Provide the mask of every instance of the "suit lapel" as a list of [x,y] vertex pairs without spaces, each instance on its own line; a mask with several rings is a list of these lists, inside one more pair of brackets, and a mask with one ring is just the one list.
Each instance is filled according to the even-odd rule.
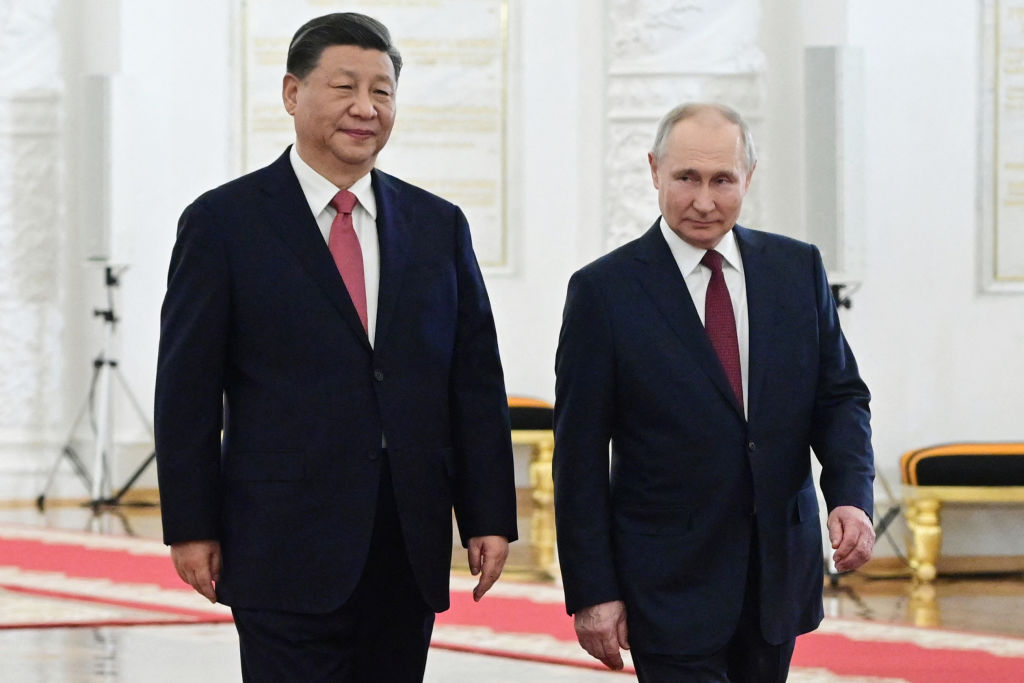
[[736,411],[742,416],[742,412],[716,354],[711,345],[678,266],[660,231],[659,225],[656,221],[651,229],[637,241],[638,249],[636,256],[637,277],[642,287],[665,319],[669,327],[681,340],[686,350],[711,380],[723,397],[731,403]]
[[380,279],[376,328],[376,347],[385,338],[394,313],[402,283],[403,276],[407,269],[408,253],[406,249],[412,235],[411,219],[404,210],[390,176],[375,169],[372,172],[373,187],[377,203],[377,222],[380,253]]
[[751,419],[758,405],[773,343],[774,323],[773,288],[770,283],[779,281],[778,276],[766,255],[764,242],[757,233],[736,225],[733,229],[736,236],[743,264],[745,280],[748,316],[748,415]]
[[369,350],[369,340],[342,279],[333,260],[292,168],[287,150],[279,159],[265,169],[265,179],[260,189],[267,198],[264,214],[268,223],[277,236],[295,255],[303,268]]

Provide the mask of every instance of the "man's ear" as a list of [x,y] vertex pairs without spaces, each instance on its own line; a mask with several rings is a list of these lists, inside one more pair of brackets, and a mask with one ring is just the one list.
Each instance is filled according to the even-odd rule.
[[290,73],[286,73],[283,79],[282,88],[282,100],[286,110],[289,115],[293,115],[297,104],[297,93],[299,86],[299,79]]
[[649,151],[648,156],[648,160],[651,172],[652,179],[655,189],[659,189],[659,182],[657,170],[658,166],[657,160],[653,153]]

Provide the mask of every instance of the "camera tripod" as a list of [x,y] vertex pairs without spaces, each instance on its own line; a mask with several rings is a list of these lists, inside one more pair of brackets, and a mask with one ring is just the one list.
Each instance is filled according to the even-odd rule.
[[[50,469],[46,483],[35,502],[41,511],[45,506],[46,497],[56,477],[62,461],[67,459],[76,474],[90,493],[91,500],[86,504],[96,509],[102,506],[125,505],[122,498],[155,458],[154,449],[116,493],[112,493],[110,462],[113,452],[113,426],[112,393],[115,380],[128,399],[138,418],[153,439],[154,431],[141,406],[122,375],[118,363],[112,352],[112,344],[118,319],[114,306],[114,289],[118,287],[120,274],[128,267],[115,268],[107,265],[104,270],[107,305],[106,309],[94,309],[93,315],[103,320],[103,341],[101,349],[92,364],[93,370],[88,392],[59,455]],[[94,441],[93,462],[91,473],[74,447],[73,439],[82,421],[88,413]],[[156,503],[132,503],[132,505],[150,506]]]

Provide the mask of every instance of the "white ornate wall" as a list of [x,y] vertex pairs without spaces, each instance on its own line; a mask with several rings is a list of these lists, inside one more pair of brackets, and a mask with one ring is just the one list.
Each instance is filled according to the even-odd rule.
[[0,3],[0,274],[0,447],[0,472],[11,469],[11,458],[18,460],[62,422],[63,397],[61,393],[64,355],[61,343],[65,320],[62,308],[65,210],[65,201],[62,124],[64,115],[64,89],[60,66],[61,48],[57,24],[58,0],[9,0]]
[[[101,338],[101,327],[93,316],[93,308],[106,306],[102,294],[102,268],[86,264],[82,247],[82,179],[104,172],[93,160],[82,158],[82,142],[97,132],[84,129],[81,105],[81,77],[99,64],[90,52],[116,50],[117,35],[96,32],[97,25],[82,21],[97,7],[108,13],[115,3],[53,0],[0,0],[0,496],[35,498],[69,435],[82,458],[91,465],[92,456],[88,414],[84,414],[77,430],[71,435],[72,420],[84,404]],[[88,491],[63,462],[51,496],[82,496]]]

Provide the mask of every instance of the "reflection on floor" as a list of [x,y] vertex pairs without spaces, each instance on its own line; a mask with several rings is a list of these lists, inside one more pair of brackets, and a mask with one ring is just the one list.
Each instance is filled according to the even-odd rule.
[[[158,626],[108,628],[0,630],[0,657],[3,681],[40,683],[166,681],[197,680],[218,682],[240,680],[237,658],[237,639],[232,626]],[[898,568],[883,562],[863,572],[841,577],[836,586],[826,586],[826,612],[832,616],[861,618],[880,622],[942,627],[954,630],[997,633],[1024,637],[1024,572],[1005,572],[1001,574],[941,576],[931,587],[917,590]],[[434,649],[429,656],[427,680],[439,682],[479,681],[598,681],[625,680],[620,674],[464,654]],[[154,507],[122,507],[96,514],[81,505],[50,503],[42,513],[32,504],[14,503],[0,504],[0,521],[153,538],[160,538],[159,510]],[[529,555],[529,543],[521,543],[517,549],[521,565]],[[465,562],[463,549],[457,548],[453,558],[457,566]]]

